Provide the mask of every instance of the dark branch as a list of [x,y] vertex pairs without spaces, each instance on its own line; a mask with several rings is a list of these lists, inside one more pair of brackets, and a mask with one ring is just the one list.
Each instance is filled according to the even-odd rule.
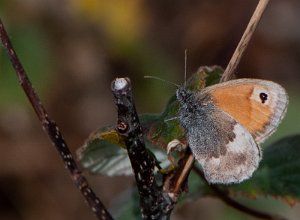
[[138,116],[135,107],[132,94],[131,83],[128,78],[117,78],[112,83],[111,87],[115,98],[115,102],[118,110],[118,117],[117,130],[119,134],[123,139],[126,145],[129,157],[134,173],[140,197],[140,202],[142,217],[144,219],[169,219],[170,215],[175,203],[169,196],[168,193],[163,193],[162,188],[157,185],[154,174],[155,162],[154,158],[148,153],[143,139],[143,135]]
[[35,92],[20,61],[19,60],[15,51],[12,45],[1,20],[0,21],[0,35],[1,41],[4,46],[7,52],[14,69],[15,69],[19,82],[27,96],[39,119],[42,124],[44,130],[48,135],[52,141],[62,159],[64,163],[66,168],[69,172],[73,181],[84,197],[85,200],[98,218],[99,219],[113,219],[109,213],[89,185],[87,180],[78,168],[76,163],[55,122],[49,118],[47,113],[44,108],[39,98]]
[[286,219],[280,216],[274,215],[260,211],[252,209],[239,203],[231,198],[228,194],[229,193],[225,192],[218,187],[217,185],[212,185],[207,182],[205,178],[203,172],[197,167],[195,165],[193,169],[203,180],[215,193],[220,199],[228,205],[240,211],[255,217],[263,219],[272,220],[284,220]]

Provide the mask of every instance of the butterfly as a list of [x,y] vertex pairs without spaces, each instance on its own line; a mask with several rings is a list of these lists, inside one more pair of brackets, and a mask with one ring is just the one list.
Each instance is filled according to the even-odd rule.
[[178,117],[181,125],[184,129],[188,144],[195,158],[202,166],[205,177],[209,183],[221,183],[225,184],[238,183],[251,177],[253,173],[257,168],[262,158],[262,152],[259,145],[274,132],[283,118],[287,110],[288,100],[288,96],[284,88],[275,82],[257,79],[237,79],[213,85],[197,91],[190,91],[185,86],[181,86],[175,93],[180,104],[179,115]]

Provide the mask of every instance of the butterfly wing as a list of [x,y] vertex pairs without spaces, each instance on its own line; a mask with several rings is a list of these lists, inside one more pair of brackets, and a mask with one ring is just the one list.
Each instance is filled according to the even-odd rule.
[[201,92],[207,93],[212,97],[214,104],[230,115],[249,131],[257,143],[261,143],[275,131],[285,114],[287,109],[288,101],[288,97],[286,91],[278,84],[270,81],[254,79],[240,79],[234,80],[208,87]]
[[[226,150],[226,154],[221,154],[217,157],[212,157],[198,158],[198,160],[202,166],[206,179],[211,183],[223,183],[227,184],[232,183],[238,183],[251,177],[253,173],[257,168],[261,159],[261,152],[259,146],[255,142],[253,138],[250,133],[245,130],[239,123],[235,123],[233,131],[236,136],[233,140],[228,142],[225,146]],[[227,131],[227,136],[229,132],[231,131]]]
[[179,116],[181,124],[185,129],[187,140],[193,154],[202,166],[206,179],[211,183],[223,183],[227,184],[232,183],[237,183],[249,178],[258,166],[261,156],[261,152],[259,147],[250,133],[239,123],[231,116],[214,105],[210,97],[200,92],[181,103],[181,108]]

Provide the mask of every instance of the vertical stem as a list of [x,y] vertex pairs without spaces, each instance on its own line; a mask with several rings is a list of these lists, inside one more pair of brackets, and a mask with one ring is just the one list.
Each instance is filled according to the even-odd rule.
[[259,0],[259,2],[251,18],[243,35],[236,49],[235,50],[233,55],[222,76],[220,80],[220,82],[224,82],[230,80],[231,76],[234,74],[244,52],[247,47],[252,36],[262,16],[263,12],[264,12],[269,1],[270,0]]
[[154,174],[155,164],[155,160],[149,153],[145,146],[142,130],[139,120],[138,115],[136,111],[132,94],[130,78],[117,78],[112,83],[111,87],[115,98],[115,102],[118,110],[118,117],[117,130],[119,134],[123,139],[126,145],[128,154],[134,173],[140,197],[140,203],[142,218],[145,219],[169,219],[174,203],[167,194],[163,193],[161,187],[158,187]]

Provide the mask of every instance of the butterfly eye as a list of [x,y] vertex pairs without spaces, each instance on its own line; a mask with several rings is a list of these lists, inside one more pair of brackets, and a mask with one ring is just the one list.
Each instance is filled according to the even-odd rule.
[[259,98],[260,97],[262,103],[264,104],[267,100],[268,99],[268,95],[266,93],[262,92],[259,94]]

